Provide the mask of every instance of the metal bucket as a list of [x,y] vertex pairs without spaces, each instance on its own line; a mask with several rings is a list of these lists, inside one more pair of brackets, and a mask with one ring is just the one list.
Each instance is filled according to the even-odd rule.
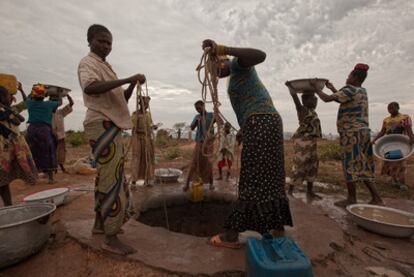
[[53,98],[61,98],[67,96],[68,94],[71,90],[67,88],[62,87],[48,84],[45,84],[45,86],[47,90],[47,95]]
[[55,204],[37,203],[29,204],[0,208],[0,268],[2,268],[16,263],[29,256],[38,252],[47,241],[49,239],[52,229],[50,217],[56,209]]
[[366,204],[353,204],[346,208],[355,223],[364,228],[373,232],[386,236],[402,238],[414,235],[414,214],[400,210],[386,207]]
[[155,177],[156,181],[161,182],[177,182],[179,177],[182,175],[182,171],[178,169],[172,168],[160,168],[155,170]]
[[308,91],[313,92],[315,91],[315,88],[311,85],[311,81],[313,80],[317,89],[322,90],[325,86],[326,82],[328,81],[327,79],[319,78],[310,78],[308,79],[298,79],[290,81],[289,81],[292,87],[296,90],[304,92]]
[[[404,135],[398,134],[389,134],[391,135],[386,135],[377,140],[373,147],[373,151],[375,156],[382,160],[391,162],[396,161],[400,161],[404,160],[410,156],[414,153],[414,149],[413,145],[411,145],[409,137]],[[401,150],[404,158],[398,159],[385,159],[385,155],[388,151],[397,150]]]

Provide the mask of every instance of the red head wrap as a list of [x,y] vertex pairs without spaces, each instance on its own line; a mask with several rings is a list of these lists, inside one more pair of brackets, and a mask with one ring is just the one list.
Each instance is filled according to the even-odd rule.
[[368,71],[369,67],[367,64],[359,63],[357,64],[356,64],[354,68],[355,70],[359,70]]

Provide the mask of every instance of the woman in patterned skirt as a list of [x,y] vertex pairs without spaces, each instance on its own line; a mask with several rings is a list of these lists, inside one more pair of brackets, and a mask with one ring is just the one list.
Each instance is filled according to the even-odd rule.
[[[260,80],[254,67],[265,60],[266,54],[260,50],[247,48],[236,48],[217,45],[213,40],[204,40],[202,49],[209,47],[211,52],[220,57],[219,72],[221,78],[230,76],[228,90],[229,97],[241,128],[243,147],[241,158],[241,166],[238,198],[231,213],[225,223],[225,232],[212,237],[209,241],[210,245],[232,248],[241,248],[238,238],[239,233],[248,230],[254,230],[263,234],[272,230],[283,230],[285,225],[293,225],[287,196],[284,189],[285,185],[285,179],[282,120],[275,108],[268,92]],[[234,57],[231,61],[224,55],[229,55]]]
[[315,86],[315,90],[322,101],[327,102],[335,101],[340,103],[337,119],[337,125],[342,151],[342,158],[344,175],[347,184],[348,196],[346,200],[341,201],[334,203],[338,206],[344,207],[348,205],[357,203],[356,184],[362,181],[370,192],[372,199],[370,204],[383,204],[382,200],[379,195],[374,182],[375,165],[374,163],[368,116],[368,98],[366,89],[362,87],[362,85],[367,76],[369,66],[365,64],[357,64],[349,74],[344,87],[338,90],[328,81],[325,86],[334,93],[330,95],[326,94]]
[[[16,179],[22,179],[27,183],[33,185],[36,183],[37,177],[37,173],[36,166],[34,162],[29,148],[23,135],[21,134],[18,126],[23,122],[24,118],[17,116],[10,106],[12,100],[12,96],[6,88],[0,86],[0,195],[5,206],[12,205],[12,198],[10,190],[10,183]],[[21,93],[25,97],[24,92]]]
[[[374,143],[380,138],[385,135],[394,134],[403,134],[409,136],[411,144],[414,144],[414,135],[412,129],[412,122],[410,116],[399,112],[399,104],[396,102],[391,102],[388,106],[388,111],[390,114],[390,116],[386,117],[383,121],[382,129],[373,142]],[[381,172],[382,175],[387,175],[391,177],[392,181],[391,185],[399,188],[406,191],[407,187],[405,182],[406,168],[406,160],[401,161],[384,161],[383,166]]]

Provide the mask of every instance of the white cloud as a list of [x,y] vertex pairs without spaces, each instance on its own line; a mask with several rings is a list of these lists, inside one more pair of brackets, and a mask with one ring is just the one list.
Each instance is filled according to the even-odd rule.
[[[203,38],[212,38],[227,45],[257,47],[267,52],[267,59],[257,69],[283,118],[285,130],[292,131],[297,127],[296,111],[284,84],[287,79],[310,77],[324,77],[329,79],[338,87],[344,84],[347,74],[356,62],[367,62],[371,67],[365,86],[369,91],[372,129],[378,129],[386,113],[386,103],[400,100],[402,112],[414,115],[414,110],[411,93],[413,87],[414,53],[414,2],[402,0],[385,1],[377,0],[342,0],[285,1],[281,0],[241,1],[198,0],[190,1],[173,0],[137,1],[103,1],[2,0],[0,4],[2,42],[0,46],[0,72],[15,73],[27,89],[35,82],[47,82],[72,88],[76,102],[75,111],[68,123],[68,128],[81,128],[84,109],[76,72],[79,59],[87,53],[86,30],[90,24],[99,23],[106,25],[112,32],[114,37],[113,53],[107,58],[121,78],[140,72],[147,74],[150,93],[153,97],[152,106],[154,120],[164,122],[164,126],[170,126],[175,122],[190,121],[194,113],[193,103],[200,98],[200,86],[196,78],[195,68],[201,55],[200,45]],[[337,105],[319,103],[318,110],[325,132],[334,132]],[[235,118],[224,92],[225,81],[220,85],[222,109],[234,124]]]

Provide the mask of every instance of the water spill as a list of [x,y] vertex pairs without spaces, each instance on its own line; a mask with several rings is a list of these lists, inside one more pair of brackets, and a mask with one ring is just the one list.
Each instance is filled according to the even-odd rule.
[[310,204],[320,208],[325,214],[327,216],[332,219],[339,224],[340,224],[342,229],[348,229],[353,224],[347,217],[347,213],[345,209],[335,206],[335,202],[342,200],[343,199],[335,195],[328,195],[320,193],[317,194],[322,198],[318,200],[314,200],[307,197],[306,193],[302,192],[295,192],[294,197],[308,204]]

